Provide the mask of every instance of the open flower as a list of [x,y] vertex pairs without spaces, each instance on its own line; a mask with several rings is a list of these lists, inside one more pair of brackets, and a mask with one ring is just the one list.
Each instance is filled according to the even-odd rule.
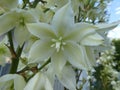
[[[25,10],[18,8],[17,9],[18,1],[19,0],[13,0],[13,2],[12,2],[9,0],[1,0],[0,3],[0,7],[4,9],[7,11],[5,11],[3,15],[0,16],[0,35],[2,35],[8,32],[9,31],[14,29],[14,34],[15,40],[19,43],[17,44],[22,45],[25,41],[29,39],[30,35],[30,34],[27,29],[26,24],[27,23],[32,23],[36,22],[36,20],[29,10]],[[5,9],[10,9],[8,10]],[[11,6],[12,5],[14,6]]]
[[0,90],[23,90],[24,86],[25,88],[26,83],[23,77],[19,75],[15,74],[9,74],[5,75],[1,77],[0,78]]
[[39,63],[41,60],[45,60],[49,58],[51,58],[51,62],[56,72],[57,72],[61,71],[67,61],[75,67],[82,69],[88,69],[91,64],[92,60],[90,60],[86,59],[87,54],[86,56],[84,45],[91,46],[98,45],[102,44],[103,40],[103,38],[98,34],[96,32],[97,27],[94,26],[86,23],[74,23],[74,17],[70,1],[68,4],[67,4],[56,12],[51,23],[51,25],[44,23],[35,23],[27,24],[28,29],[31,33],[41,39],[37,41],[33,44],[33,45],[30,51],[29,57],[30,61],[28,62],[35,62]]

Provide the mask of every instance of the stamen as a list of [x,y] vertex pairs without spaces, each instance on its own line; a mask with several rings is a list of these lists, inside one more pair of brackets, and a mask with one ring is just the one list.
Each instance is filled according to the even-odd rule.
[[59,52],[61,43],[60,42],[56,42],[56,46],[57,52]]
[[64,49],[63,45],[67,45],[65,44],[67,43],[63,42],[63,38],[61,37],[60,37],[56,39],[52,39],[50,40],[54,43],[50,46],[53,47],[55,47],[57,52],[61,51],[60,50],[60,49],[63,50],[64,50]]

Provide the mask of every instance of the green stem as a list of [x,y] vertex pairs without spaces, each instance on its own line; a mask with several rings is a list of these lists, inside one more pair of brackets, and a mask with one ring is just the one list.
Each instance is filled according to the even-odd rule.
[[50,64],[51,59],[50,57],[39,69],[40,70],[45,67],[49,62]]
[[19,62],[19,58],[12,58],[12,61],[10,71],[9,73],[12,74],[16,73]]
[[[8,73],[12,74],[16,73],[18,66],[19,62],[19,58],[21,55],[24,45],[23,43],[23,46],[20,48],[19,46],[18,51],[15,52],[14,43],[13,43],[12,30],[8,32],[8,36],[9,42],[10,45],[8,46],[7,44],[7,46],[9,49],[10,50],[12,63],[11,62],[10,72]],[[13,28],[13,30],[14,30],[14,29]]]
[[[14,46],[13,43],[12,30],[8,32],[8,37],[10,45],[9,48],[12,55],[15,54]],[[14,30],[14,29],[13,28],[13,30]]]
[[[50,57],[38,70],[39,70],[43,69],[46,65],[50,63],[51,59]],[[28,82],[35,74],[34,72],[34,74],[30,76],[27,80]],[[27,67],[26,69],[28,69]],[[25,69],[25,71],[26,71],[26,70]]]
[[39,2],[46,3],[48,3],[46,1],[42,0],[35,0],[33,3],[32,8],[35,8]]

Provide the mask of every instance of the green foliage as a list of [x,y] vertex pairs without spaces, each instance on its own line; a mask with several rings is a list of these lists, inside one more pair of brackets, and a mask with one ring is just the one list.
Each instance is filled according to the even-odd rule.
[[115,59],[114,60],[115,63],[117,63],[117,65],[113,67],[118,71],[120,71],[120,39],[114,39],[112,42],[115,47],[115,51],[116,51],[114,55]]
[[[97,64],[94,69],[95,69],[95,73],[94,71],[92,75],[94,77],[95,81],[92,81],[91,84],[91,90],[100,90],[102,87],[102,90],[118,90],[114,88],[119,88],[119,85],[117,85],[119,81],[119,68],[118,68],[120,64],[119,64],[117,59],[116,61],[116,54],[117,52],[114,46],[111,50],[108,50],[104,52],[102,52],[100,57],[97,61]],[[118,42],[117,43],[118,45]]]
[[76,0],[79,1],[80,4],[77,6],[79,6],[77,11],[77,15],[75,17],[76,21],[79,22],[86,22],[92,23],[96,24],[94,23],[107,22],[109,19],[109,14],[106,8],[107,8],[108,3],[109,3],[113,0]]
[[[9,74],[0,78],[0,89],[4,87],[10,89],[21,90],[29,90],[27,89],[34,90],[53,90],[54,81],[56,77],[60,81],[62,85],[71,90],[76,90],[76,81],[74,69],[78,70],[83,69],[86,71],[92,69],[95,64],[95,54],[92,47],[98,47],[103,44],[103,42],[105,39],[104,35],[101,35],[101,33],[104,34],[104,32],[117,26],[120,22],[108,24],[98,24],[96,23],[104,22],[108,21],[108,14],[106,10],[107,5],[112,0],[32,0],[34,1],[28,0],[23,0],[22,4],[18,4],[18,0],[0,0],[0,35],[3,35],[7,36],[7,42],[4,50],[0,46],[0,54],[4,55],[4,53],[10,53],[11,66]],[[115,66],[113,60],[114,58],[113,53],[106,52],[101,55],[100,62],[95,68],[96,72],[93,73],[94,78],[98,81],[93,81],[91,80],[92,90],[97,90],[101,89],[101,87],[105,90],[111,90],[112,86],[111,82],[117,81],[117,72],[112,68],[118,65],[116,63]],[[83,82],[82,86],[84,87],[85,83],[89,81],[83,78]],[[80,72],[78,76],[79,77],[82,72]],[[77,83],[79,82],[79,78],[78,79]],[[6,82],[10,81],[10,83]],[[102,32],[99,31],[102,30]]]

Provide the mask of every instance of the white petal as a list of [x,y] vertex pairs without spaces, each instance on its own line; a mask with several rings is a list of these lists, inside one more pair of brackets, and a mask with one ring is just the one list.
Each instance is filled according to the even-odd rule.
[[57,11],[53,17],[52,24],[58,34],[58,35],[62,35],[67,34],[67,30],[68,32],[71,28],[72,25],[73,27],[74,21],[74,17],[71,5],[70,1],[68,4],[67,4]]
[[0,6],[5,9],[8,10],[8,9],[12,9],[17,8],[18,2],[18,0],[11,0],[13,1],[9,0],[0,0]]
[[[19,14],[20,18],[23,18],[26,25],[26,23],[34,23],[38,21],[36,20],[35,17],[30,10],[25,10],[21,9],[23,10],[19,9],[21,10],[17,9],[16,8],[16,12]],[[19,12],[18,13],[18,11],[19,11]]]
[[[37,73],[34,77],[30,79],[24,89],[25,90],[38,90],[39,89],[40,90],[38,86],[38,84],[40,77],[40,73]],[[43,82],[44,82],[44,81],[43,80]],[[34,82],[34,83],[33,84],[33,82]],[[43,84],[42,83],[42,85],[43,85]]]
[[96,61],[95,60],[95,55],[91,47],[87,47],[86,45],[85,49],[87,54],[88,59],[90,62],[92,66],[94,66]]
[[54,38],[55,36],[55,35],[50,25],[45,23],[33,23],[31,24],[27,24],[27,27],[31,34],[32,34],[42,39],[50,38]]
[[55,74],[53,65],[50,63],[48,66],[48,68],[46,72],[47,73],[45,73],[49,80],[52,86],[54,86]]
[[26,83],[23,77],[19,75],[15,74],[14,77],[15,77],[14,80],[14,89],[17,90],[23,90],[24,86],[25,88]]
[[95,64],[95,57],[93,52],[90,47],[83,47],[84,56],[84,60],[86,64],[86,70],[91,70]]
[[10,74],[7,74],[1,77],[0,78],[0,82],[4,82],[14,79],[14,75]]
[[40,40],[36,41],[32,46],[29,54],[29,63],[35,62],[34,63],[36,62],[37,63],[41,61],[42,59],[42,61],[50,58],[52,55],[54,51],[54,48],[51,47],[51,41],[44,41]]
[[80,41],[80,42],[82,45],[93,46],[97,46],[103,43],[104,39],[98,34],[97,33],[89,36],[86,36],[85,38]]
[[64,56],[62,51],[58,52],[55,52],[51,58],[52,67],[54,68],[55,72],[56,73],[60,73],[66,63],[66,59],[65,56]]
[[86,61],[85,63],[84,58],[83,48],[80,46],[72,42],[67,43],[64,47],[65,48],[64,53],[66,57],[67,60],[74,66],[81,69],[85,69],[86,65]]
[[31,79],[29,80],[31,81],[29,81],[24,89],[25,90],[53,90],[53,89],[48,79],[44,74],[38,73]]
[[30,38],[30,34],[27,29],[27,27],[22,25],[18,25],[15,29],[14,34],[15,39],[20,46],[26,41]]
[[63,85],[69,89],[70,90],[76,90],[76,84],[75,73],[71,66],[65,66],[62,71],[61,74],[57,75],[59,80],[62,84]]
[[17,21],[16,13],[14,12],[9,12],[11,13],[7,13],[1,16],[0,17],[0,35],[1,35],[9,31],[15,27],[16,25],[16,19]]
[[74,24],[74,27],[73,27],[71,32],[68,32],[68,35],[64,38],[67,40],[71,40],[80,41],[85,37],[91,35],[95,33],[95,29],[96,29],[98,28],[93,25],[85,23],[78,23]]
[[14,82],[13,81],[14,85],[14,89],[17,90],[23,90],[24,86],[25,88],[26,83],[23,77],[19,75],[15,74],[9,74],[2,76],[0,79],[0,84],[2,82],[7,83],[9,81],[13,80]]
[[96,24],[95,26],[99,28],[97,30],[98,32],[103,31],[108,31],[113,29],[119,25],[120,23],[120,19],[119,21],[108,24],[104,23]]

